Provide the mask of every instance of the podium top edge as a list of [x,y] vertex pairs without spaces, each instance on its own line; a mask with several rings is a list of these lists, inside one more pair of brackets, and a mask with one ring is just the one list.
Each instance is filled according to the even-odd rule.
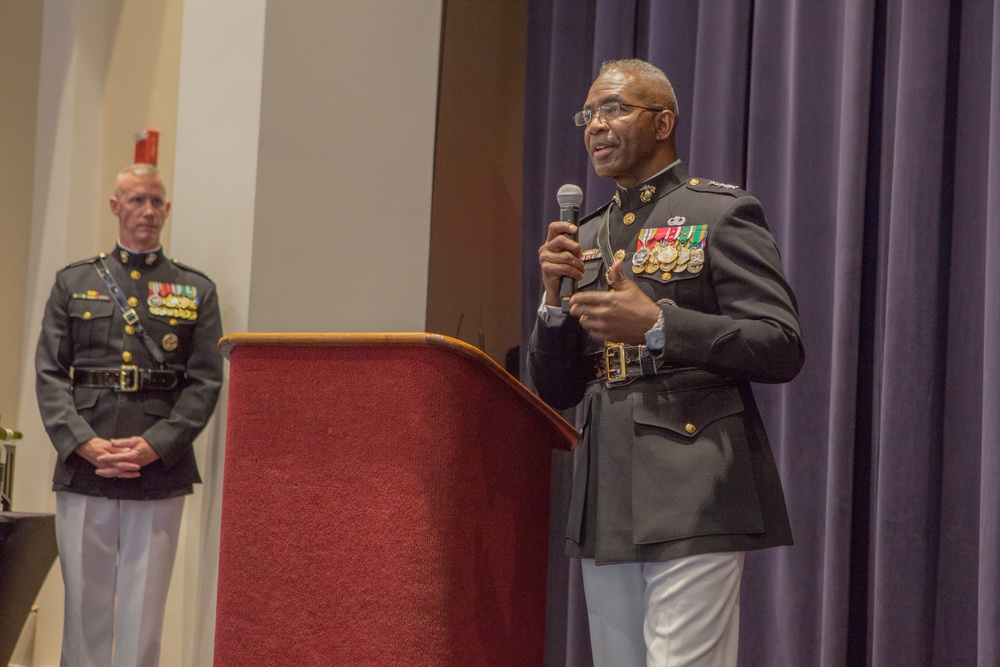
[[229,359],[233,349],[242,345],[264,346],[319,347],[376,346],[389,345],[443,348],[449,352],[465,357],[483,366],[510,389],[534,406],[562,437],[559,449],[572,450],[575,446],[579,432],[556,411],[538,397],[481,350],[465,342],[445,335],[422,332],[402,333],[376,332],[361,333],[237,333],[224,336],[218,343],[219,350],[225,358]]
[[408,332],[320,333],[237,333],[227,335],[220,339],[218,346],[221,353],[228,359],[233,348],[243,344],[270,346],[357,346],[391,344],[414,345],[436,345],[450,348],[477,356],[481,355],[489,359],[485,353],[463,341],[439,334],[420,332]]

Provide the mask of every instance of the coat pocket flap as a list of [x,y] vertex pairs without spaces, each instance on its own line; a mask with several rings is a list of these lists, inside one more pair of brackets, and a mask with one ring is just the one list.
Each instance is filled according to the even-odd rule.
[[598,255],[595,259],[584,260],[584,275],[582,279],[578,281],[578,289],[590,285],[596,281],[601,274],[601,270],[604,265],[603,259]]
[[717,385],[656,393],[633,393],[633,419],[638,424],[666,429],[686,437],[694,438],[708,425],[720,419],[741,413],[744,407],[737,388],[728,384]]
[[114,303],[110,302],[91,300],[72,300],[69,304],[68,312],[70,317],[87,320],[112,316],[115,311],[116,307]]

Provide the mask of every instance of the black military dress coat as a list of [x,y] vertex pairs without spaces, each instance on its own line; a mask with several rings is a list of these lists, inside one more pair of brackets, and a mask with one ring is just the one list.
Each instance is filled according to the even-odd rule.
[[[117,247],[103,261],[164,358],[165,368],[177,374],[177,386],[167,390],[140,386],[136,372],[162,369],[132,326],[127,324],[95,266],[101,256],[67,266],[58,273],[45,310],[36,357],[36,391],[44,427],[57,451],[52,489],[113,498],[147,500],[186,495],[200,479],[192,444],[213,412],[222,383],[222,360],[216,344],[223,333],[215,284],[203,273],[162,256],[161,252],[133,253]],[[96,475],[94,466],[74,452],[75,448],[95,436],[109,439],[142,435],[160,457],[143,468],[136,479],[107,479]],[[117,387],[84,386],[78,379],[96,369],[121,372],[124,366],[125,377]]]
[[551,325],[540,315],[529,347],[529,369],[540,396],[559,410],[582,403],[582,437],[574,453],[574,473],[567,531],[567,554],[604,563],[657,561],[709,552],[756,549],[792,543],[779,477],[749,382],[785,382],[796,376],[804,359],[794,296],[783,274],[780,257],[759,202],[737,187],[690,177],[679,163],[636,188],[617,190],[614,201],[581,221],[579,237],[584,254],[585,276],[579,283],[579,290],[607,290],[606,270],[613,262],[604,258],[598,234],[603,227],[608,251],[625,257],[623,272],[664,310],[664,350],[653,358],[657,372],[610,385],[593,362],[604,355],[605,341],[592,341],[574,317]]

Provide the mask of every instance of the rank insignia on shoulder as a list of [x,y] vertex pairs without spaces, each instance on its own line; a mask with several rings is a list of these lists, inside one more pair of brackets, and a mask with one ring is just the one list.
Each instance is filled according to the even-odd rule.
[[73,293],[71,297],[74,299],[101,301],[110,301],[110,297],[102,294],[95,290],[88,290],[87,292],[79,293]]
[[732,190],[739,189],[739,185],[728,184],[719,182],[712,180],[707,181],[707,183],[710,186],[726,189],[730,189]]
[[582,257],[582,261],[588,261],[596,259],[600,259],[602,257],[601,253],[600,248],[592,248],[594,249],[589,249],[583,252]]

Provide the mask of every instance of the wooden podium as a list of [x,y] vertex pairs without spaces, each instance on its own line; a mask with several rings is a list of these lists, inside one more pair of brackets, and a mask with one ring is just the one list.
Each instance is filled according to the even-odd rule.
[[528,666],[543,663],[551,449],[572,449],[577,431],[475,347],[434,334],[237,334],[223,338],[219,346],[231,362],[222,513],[215,654],[216,667],[256,664],[321,665]]

